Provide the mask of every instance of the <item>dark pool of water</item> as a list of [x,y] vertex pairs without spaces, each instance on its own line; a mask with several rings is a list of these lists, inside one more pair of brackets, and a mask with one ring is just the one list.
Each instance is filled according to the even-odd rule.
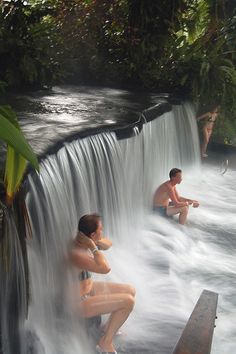
[[158,96],[150,93],[135,93],[130,91],[106,88],[83,86],[61,86],[55,87],[49,91],[42,91],[30,93],[17,94],[9,98],[9,102],[16,111],[23,131],[34,150],[38,156],[45,154],[49,148],[61,141],[65,141],[69,137],[78,133],[82,130],[93,128],[107,127],[112,129],[114,125],[122,125],[131,123],[137,120],[141,112],[145,109],[153,105],[157,102]]

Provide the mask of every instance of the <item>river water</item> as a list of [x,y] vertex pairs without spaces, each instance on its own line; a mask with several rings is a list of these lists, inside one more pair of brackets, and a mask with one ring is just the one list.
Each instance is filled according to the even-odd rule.
[[38,156],[43,155],[50,148],[56,144],[85,129],[98,128],[106,126],[111,127],[117,124],[126,124],[136,121],[141,111],[155,104],[157,98],[157,94],[145,93],[135,93],[125,90],[84,86],[58,86],[49,91],[38,91],[34,93],[19,93],[8,99],[9,103],[16,110],[21,127],[34,150]]
[[[119,353],[147,354],[171,354],[174,347],[203,289],[219,293],[218,312],[212,347],[212,354],[231,354],[236,352],[235,327],[236,303],[235,299],[236,277],[236,221],[235,216],[236,208],[235,171],[229,169],[223,176],[219,166],[201,165],[199,158],[199,146],[197,128],[191,105],[174,106],[172,111],[145,125],[141,133],[131,139],[117,140],[115,133],[104,133],[67,143],[56,153],[41,160],[40,175],[32,174],[26,180],[27,195],[26,200],[33,230],[33,238],[27,241],[29,260],[31,288],[31,300],[28,319],[23,326],[28,332],[26,339],[22,341],[22,350],[24,354],[29,352],[28,334],[33,333],[35,354],[94,354],[94,344],[84,329],[83,322],[74,309],[69,292],[70,286],[76,279],[65,262],[68,243],[75,234],[79,217],[85,213],[98,212],[102,215],[105,233],[113,240],[113,248],[106,253],[112,270],[107,276],[96,275],[94,279],[131,283],[136,287],[137,295],[134,311],[122,329],[123,335],[116,340]],[[91,89],[90,94],[81,88],[56,88],[53,94],[35,99],[41,108],[32,115],[27,111],[20,110],[22,127],[39,155],[43,154],[49,146],[81,129],[84,124],[90,126],[90,116],[92,115],[92,124],[104,125],[104,118],[110,125],[120,120],[123,112],[132,121],[137,115],[138,110],[148,102],[155,103],[154,96],[135,105],[134,101],[125,104],[121,97],[127,97],[128,93],[115,90]],[[183,182],[177,188],[181,195],[199,200],[201,206],[197,209],[190,208],[187,226],[179,226],[176,220],[166,220],[151,213],[151,200],[156,187],[168,177],[168,172],[173,167],[183,168]],[[93,107],[95,100],[106,101],[107,114],[102,117],[98,110],[94,114]],[[85,95],[84,108],[81,106]]]

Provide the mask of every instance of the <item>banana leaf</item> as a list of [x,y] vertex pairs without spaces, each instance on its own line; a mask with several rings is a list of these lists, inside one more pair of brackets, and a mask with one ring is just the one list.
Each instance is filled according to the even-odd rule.
[[18,189],[22,180],[26,167],[27,163],[26,159],[23,157],[10,146],[8,146],[6,163],[5,170],[5,177],[4,179],[6,188],[7,200],[8,204],[10,204],[13,199],[15,193]]
[[11,123],[18,129],[20,129],[20,127],[17,118],[16,114],[9,105],[1,105],[0,108],[0,114],[2,115]]
[[14,149],[20,154],[37,170],[39,170],[39,166],[38,163],[37,158],[29,144],[27,142],[22,132],[19,130],[0,113],[0,138],[4,141]]
[[39,167],[37,158],[29,144],[27,142],[23,134],[20,129],[16,116],[15,112],[12,111],[10,107],[6,106],[0,106],[0,139],[1,139],[8,144],[7,154],[4,181],[6,189],[6,201],[9,206],[13,199],[14,195],[17,191],[19,187],[23,177],[26,167],[28,161],[37,170],[39,170]]

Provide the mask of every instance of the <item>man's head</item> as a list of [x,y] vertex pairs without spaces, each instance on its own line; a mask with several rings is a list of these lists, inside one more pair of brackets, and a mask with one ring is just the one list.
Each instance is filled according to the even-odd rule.
[[182,170],[181,170],[177,168],[174,168],[170,170],[169,174],[170,180],[176,184],[180,184],[182,180]]
[[78,225],[78,231],[81,232],[90,238],[94,240],[92,241],[98,241],[102,236],[103,226],[99,215],[97,214],[86,214],[80,218]]

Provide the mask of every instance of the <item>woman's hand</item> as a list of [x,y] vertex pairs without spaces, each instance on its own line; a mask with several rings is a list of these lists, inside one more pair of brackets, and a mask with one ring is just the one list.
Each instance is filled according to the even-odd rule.
[[97,242],[96,240],[96,244],[100,250],[105,250],[109,249],[112,245],[112,241],[106,238],[103,238],[99,239]]
[[93,250],[97,247],[96,246],[93,240],[81,232],[79,232],[79,235],[77,237],[77,242],[80,247]]

